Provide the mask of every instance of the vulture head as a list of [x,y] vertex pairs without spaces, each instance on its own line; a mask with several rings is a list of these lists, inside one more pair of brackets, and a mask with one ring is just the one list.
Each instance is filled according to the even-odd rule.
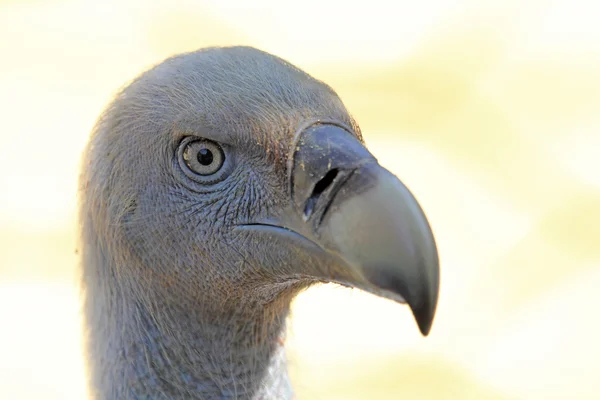
[[170,58],[139,76],[119,93],[97,122],[85,153],[80,183],[82,260],[91,395],[100,399],[291,399],[282,343],[290,302],[298,292],[316,283],[336,283],[408,304],[423,335],[429,333],[437,303],[439,275],[436,244],[425,216],[413,195],[394,175],[379,165],[364,144],[358,127],[335,92],[328,86],[281,59],[250,47],[210,48]]

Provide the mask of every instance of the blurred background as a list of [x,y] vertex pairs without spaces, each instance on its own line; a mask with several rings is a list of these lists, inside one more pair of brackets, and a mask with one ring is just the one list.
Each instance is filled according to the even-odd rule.
[[425,209],[437,236],[442,264],[442,287],[437,317],[430,338],[421,338],[408,308],[352,290],[326,286],[306,291],[295,301],[288,348],[297,399],[544,399],[600,399],[600,65],[600,3],[594,1],[430,0],[349,2],[320,0],[189,1],[107,0],[0,0],[0,399],[85,399],[86,393],[80,333],[76,244],[76,189],[80,154],[95,120],[118,88],[152,65],[173,54],[211,45],[247,44],[277,54],[334,87],[359,122],[371,151],[411,188]]

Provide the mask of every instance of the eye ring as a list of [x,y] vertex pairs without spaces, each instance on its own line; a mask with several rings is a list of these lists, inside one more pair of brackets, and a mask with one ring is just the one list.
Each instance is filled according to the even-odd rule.
[[181,172],[189,179],[203,185],[214,184],[224,179],[230,173],[233,166],[228,147],[214,141],[200,137],[194,136],[188,136],[182,139],[178,146],[176,154],[176,164]]
[[208,176],[213,175],[221,169],[225,160],[225,155],[221,147],[216,143],[209,140],[201,139],[202,140],[191,141],[185,144],[182,154],[182,157],[185,164],[193,173],[203,176]]

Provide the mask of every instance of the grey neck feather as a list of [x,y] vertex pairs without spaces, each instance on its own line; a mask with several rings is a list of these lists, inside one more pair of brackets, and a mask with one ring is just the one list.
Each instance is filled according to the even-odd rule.
[[92,395],[95,399],[274,399],[283,400],[292,398],[292,392],[287,373],[285,353],[282,342],[290,301],[274,302],[271,306],[257,307],[245,306],[225,312],[213,312],[204,304],[185,298],[177,297],[178,290],[161,293],[160,288],[147,286],[148,282],[140,282],[123,276],[121,272],[133,269],[115,268],[103,252],[84,247],[84,284],[86,300],[85,309],[88,331],[88,346]]

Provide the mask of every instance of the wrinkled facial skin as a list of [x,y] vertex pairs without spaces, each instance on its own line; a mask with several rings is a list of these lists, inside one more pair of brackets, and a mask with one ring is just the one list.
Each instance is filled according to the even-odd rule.
[[[281,214],[290,202],[287,163],[295,133],[304,125],[322,118],[337,121],[360,139],[358,128],[335,93],[327,86],[277,58],[249,48],[236,48],[225,54],[219,49],[174,57],[144,74],[121,92],[99,121],[89,145],[86,173],[82,180],[88,195],[83,206],[85,215],[97,231],[95,236],[107,238],[103,246],[120,250],[117,261],[117,274],[137,280],[141,287],[172,291],[178,295],[197,299],[208,298],[218,309],[223,307],[217,300],[237,302],[253,291],[253,300],[258,289],[268,283],[283,290],[296,284],[299,258],[308,271],[323,263],[297,247],[275,238],[266,242],[262,236],[235,227]],[[206,139],[219,143],[225,156],[224,166],[214,176],[194,178],[181,163],[181,144],[191,138]],[[263,301],[270,301],[276,291],[267,290]],[[316,280],[304,277],[303,285]]]

